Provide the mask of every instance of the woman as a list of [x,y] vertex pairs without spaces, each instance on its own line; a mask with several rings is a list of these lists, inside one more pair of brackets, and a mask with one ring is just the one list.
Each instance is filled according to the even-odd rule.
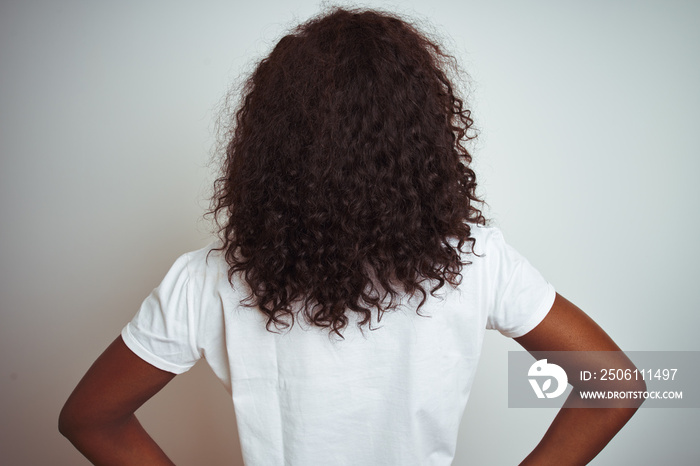
[[[133,412],[177,375],[204,357],[232,395],[244,459],[248,465],[315,464],[450,464],[454,456],[458,427],[469,393],[486,328],[496,329],[531,351],[620,351],[613,341],[579,309],[560,296],[525,259],[505,243],[499,229],[486,227],[465,142],[472,137],[472,120],[446,74],[452,61],[438,46],[405,21],[386,13],[337,9],[295,28],[257,67],[247,83],[230,132],[222,174],[217,181],[212,211],[220,225],[219,243],[181,256],[117,339],[93,365],[67,401],[60,418],[60,430],[95,464],[173,464],[137,422]],[[596,455],[634,413],[634,409],[586,409],[584,401],[573,399],[561,410],[542,440],[522,464],[584,464]]]

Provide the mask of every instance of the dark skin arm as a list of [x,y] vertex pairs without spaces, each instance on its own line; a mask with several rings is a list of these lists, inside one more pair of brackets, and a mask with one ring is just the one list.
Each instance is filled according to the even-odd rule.
[[[520,465],[584,465],[591,461],[607,444],[636,412],[636,407],[622,407],[606,408],[592,407],[594,402],[579,399],[573,391],[538,445]],[[543,351],[604,351],[617,352],[621,351],[611,338],[589,317],[573,304],[557,294],[551,310],[539,325],[525,335],[515,339],[521,345],[530,352]],[[622,353],[611,353],[612,359],[628,361],[627,367],[634,367]],[[567,361],[559,362],[567,373],[575,369],[566,366]],[[641,386],[622,387],[637,390],[645,388],[642,382]]]
[[64,405],[59,418],[59,430],[84,455],[95,465],[174,465],[171,461],[146,432],[135,417],[134,412],[145,402],[164,387],[176,375],[158,369],[139,358],[125,344],[119,336],[95,362],[79,383]]

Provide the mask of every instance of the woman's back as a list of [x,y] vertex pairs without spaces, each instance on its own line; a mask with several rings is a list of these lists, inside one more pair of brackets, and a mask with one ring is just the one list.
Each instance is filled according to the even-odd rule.
[[457,287],[443,287],[435,296],[429,295],[417,314],[418,298],[401,297],[396,310],[386,313],[372,331],[357,325],[359,317],[344,330],[342,339],[324,329],[299,322],[283,332],[266,331],[264,314],[238,304],[248,293],[245,282],[237,278],[231,286],[227,277],[227,265],[220,251],[212,251],[210,247],[184,255],[176,262],[158,289],[145,301],[138,315],[121,333],[126,345],[142,358],[165,371],[184,372],[203,356],[230,392],[235,409],[243,456],[248,465],[322,464],[353,465],[359,464],[450,465],[455,453],[457,432],[479,359],[485,330],[491,326],[512,337],[522,336],[542,320],[554,301],[554,289],[518,254],[508,246],[497,228],[474,227],[478,256],[467,254],[472,264],[465,270],[463,282]]

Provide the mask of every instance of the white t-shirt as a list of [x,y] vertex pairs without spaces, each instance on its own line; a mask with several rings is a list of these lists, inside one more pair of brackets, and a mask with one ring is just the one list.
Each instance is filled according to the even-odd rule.
[[212,246],[180,256],[158,287],[146,298],[135,318],[121,331],[125,343],[135,354],[158,368],[178,374],[186,371],[204,357],[232,396],[244,460],[248,466],[319,465],[450,465],[454,456],[459,425],[466,404],[481,351],[485,329],[492,328],[511,338],[521,336],[533,329],[550,310],[555,296],[554,288],[518,253],[505,242],[498,228],[471,227],[478,255],[470,254],[459,287],[443,286],[435,297],[429,296],[418,316],[415,310],[417,299],[404,300],[399,309],[385,313],[376,330],[360,332],[352,323],[343,331],[344,340],[329,338],[328,331],[297,322],[289,332],[273,333],[266,330],[266,318],[260,311],[239,304],[247,296],[248,286],[235,276],[233,286],[228,282],[227,265],[220,251],[207,255]]

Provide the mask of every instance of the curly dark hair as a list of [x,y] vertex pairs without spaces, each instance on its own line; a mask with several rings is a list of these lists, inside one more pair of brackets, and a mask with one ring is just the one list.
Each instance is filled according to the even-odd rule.
[[341,337],[352,312],[358,313],[358,326],[372,328],[372,312],[376,309],[378,323],[384,312],[396,308],[399,296],[420,296],[419,311],[428,296],[448,283],[455,287],[460,281],[462,267],[469,264],[460,252],[467,241],[473,252],[470,224],[485,224],[475,192],[476,182],[470,155],[464,143],[473,137],[473,121],[446,73],[455,60],[412,25],[394,15],[370,10],[335,9],[301,24],[278,42],[268,57],[261,60],[243,87],[240,104],[228,128],[223,171],[217,180],[210,212],[216,219],[231,281],[240,272],[252,291],[243,304],[258,307],[268,318],[267,327],[271,332],[289,328],[301,315],[308,324],[325,328]]

